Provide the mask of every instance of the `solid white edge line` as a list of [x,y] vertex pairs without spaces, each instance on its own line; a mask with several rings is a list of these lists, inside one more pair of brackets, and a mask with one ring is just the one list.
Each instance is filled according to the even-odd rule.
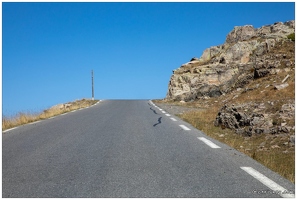
[[280,195],[282,197],[289,198],[293,198],[296,196],[293,194],[288,194],[288,191],[284,188],[276,183],[259,172],[251,167],[239,167],[243,170],[265,185],[271,189],[271,190],[275,191],[275,193]]
[[188,131],[188,130],[192,130],[190,129],[184,125],[179,125],[181,128]]
[[169,118],[173,121],[178,121],[174,118]]
[[212,148],[222,148],[220,147],[209,140],[203,137],[197,137],[197,138]]
[[15,127],[13,128],[12,128],[2,131],[2,133],[4,133],[18,128],[19,127]]
[[30,124],[35,124],[40,122],[41,121],[37,121],[29,123]]
[[[2,133],[4,133],[15,129],[19,127],[15,127],[13,128],[12,128],[2,131]],[[27,123],[31,125],[34,124],[41,122],[40,120],[38,121],[37,121],[29,123]],[[54,117],[47,118],[49,119],[53,119],[57,116],[52,116]],[[91,105],[93,106],[99,103],[101,100],[95,104]],[[65,115],[69,112],[65,113],[61,114],[61,115]],[[74,111],[69,111],[72,112],[78,111],[76,110],[72,110]],[[83,108],[79,109],[78,110],[83,110],[81,109]],[[90,107],[85,107],[88,108]]]

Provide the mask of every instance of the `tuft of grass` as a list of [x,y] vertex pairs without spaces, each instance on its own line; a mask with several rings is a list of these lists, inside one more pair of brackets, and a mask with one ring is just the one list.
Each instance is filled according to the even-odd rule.
[[40,113],[20,112],[14,116],[10,117],[3,116],[2,121],[2,131],[18,126],[37,121],[45,119],[62,114],[68,112],[82,108],[85,108],[90,106],[98,102],[98,100],[93,100],[81,99],[83,100],[79,100],[72,102],[67,103],[72,105],[70,106],[62,109],[56,106],[55,106]]

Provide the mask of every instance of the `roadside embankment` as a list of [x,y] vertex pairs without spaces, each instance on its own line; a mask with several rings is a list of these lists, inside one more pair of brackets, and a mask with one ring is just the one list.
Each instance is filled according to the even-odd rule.
[[236,133],[235,131],[228,128],[221,129],[223,128],[213,125],[221,106],[221,99],[217,98],[218,99],[208,99],[207,102],[203,100],[192,102],[179,102],[159,100],[153,100],[154,103],[168,112],[177,116],[191,124],[198,129],[202,131],[207,135],[219,141],[224,143],[237,150],[244,153],[270,169],[276,172],[294,183],[295,183],[295,145],[290,140],[290,134],[254,134],[250,136]]
[[99,100],[80,99],[82,100],[78,100],[71,102],[56,105],[39,113],[21,112],[11,117],[2,116],[2,131],[19,126],[24,124],[31,123],[36,121],[45,119],[65,113],[75,110],[88,107],[98,102]]

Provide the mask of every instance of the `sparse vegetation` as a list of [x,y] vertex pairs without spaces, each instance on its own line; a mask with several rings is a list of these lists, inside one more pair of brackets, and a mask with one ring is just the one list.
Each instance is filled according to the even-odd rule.
[[293,40],[291,41],[295,41],[295,33],[291,33],[293,34],[288,35],[287,38]]
[[[263,103],[265,106],[264,113],[272,113],[272,124],[280,126],[283,122],[279,115],[279,112],[284,104],[295,102],[295,75],[294,70],[291,65],[287,66],[285,63],[277,69],[281,69],[277,73],[268,75],[262,78],[252,80],[242,88],[233,90],[226,94],[218,97],[206,98],[202,98],[198,100],[187,102],[182,102],[170,100],[156,100],[155,103],[163,103],[188,107],[200,108],[200,110],[188,112],[179,115],[179,117],[190,123],[195,127],[211,137],[225,143],[234,148],[246,154],[261,163],[267,167],[283,176],[295,184],[295,145],[289,141],[291,132],[286,134],[256,134],[249,137],[237,134],[231,130],[223,127],[215,127],[214,122],[220,108],[226,104],[244,104],[253,102],[258,104]],[[294,42],[285,42],[276,44],[279,45],[269,53],[289,58],[292,63],[296,62],[293,54],[294,50]],[[287,75],[291,75],[286,81],[288,87],[277,91],[273,85],[281,84]],[[295,117],[286,119],[287,126],[295,127]],[[250,112],[254,109],[251,108],[246,111]]]
[[189,112],[178,116],[186,121],[216,140],[223,142],[239,151],[244,153],[261,163],[267,167],[283,176],[295,184],[295,150],[292,146],[288,152],[286,145],[282,145],[286,142],[282,138],[277,135],[254,135],[250,137],[244,137],[235,133],[229,129],[223,129],[220,127],[214,127],[213,122],[219,109],[217,108],[210,108],[202,111]]
[[[10,117],[3,116],[2,121],[2,131],[18,126],[36,121],[45,119],[58,115],[75,110],[88,107],[98,102],[98,100],[94,100],[83,99],[67,103],[59,106],[55,106],[40,113],[20,112],[14,116]],[[63,106],[66,105],[68,106]]]

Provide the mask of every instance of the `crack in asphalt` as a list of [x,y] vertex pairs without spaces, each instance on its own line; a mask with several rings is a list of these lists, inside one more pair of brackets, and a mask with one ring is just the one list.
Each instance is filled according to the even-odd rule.
[[163,123],[161,121],[162,117],[159,117],[158,119],[158,123],[157,123],[153,125],[154,127],[157,126],[157,125]]
[[151,110],[156,114],[158,114],[155,110],[150,107],[150,111]]

